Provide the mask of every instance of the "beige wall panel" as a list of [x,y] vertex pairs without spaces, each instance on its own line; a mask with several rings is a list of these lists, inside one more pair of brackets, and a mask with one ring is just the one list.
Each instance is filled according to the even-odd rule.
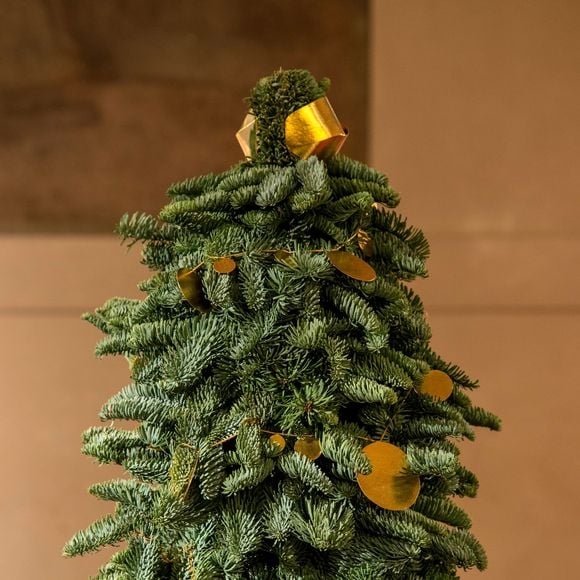
[[371,82],[371,162],[391,176],[393,185],[403,192],[402,210],[430,232],[558,232],[576,235],[580,227],[580,206],[577,195],[580,188],[580,74],[580,3],[569,0],[498,0],[476,1],[452,0],[416,0],[410,1],[376,0],[372,3]]
[[[447,309],[464,311],[469,308],[489,310],[498,307],[503,310],[574,309],[580,302],[580,273],[574,265],[580,263],[580,242],[574,239],[564,240],[555,238],[519,239],[484,237],[463,238],[434,236],[430,238],[432,255],[428,262],[430,277],[415,282],[413,286],[431,310]],[[75,316],[99,306],[110,297],[118,295],[137,298],[145,296],[137,289],[137,283],[149,277],[152,273],[140,263],[140,247],[136,246],[129,250],[114,236],[0,236],[0,271],[7,273],[0,285],[0,313],[25,314],[55,309]]]
[[413,287],[431,308],[465,311],[470,308],[489,312],[494,309],[503,311],[548,311],[552,309],[580,311],[580,270],[577,266],[580,262],[580,238],[539,237],[481,236],[430,235],[431,256],[428,262],[429,277],[415,282]]
[[71,535],[111,509],[114,504],[107,504],[88,495],[86,490],[91,483],[122,476],[120,468],[96,466],[92,458],[80,455],[81,434],[88,426],[99,424],[98,413],[105,401],[130,380],[124,358],[96,360],[92,355],[94,345],[101,334],[79,319],[48,315],[41,317],[1,317],[0,348],[2,355],[0,362],[0,438],[3,442],[2,451],[3,476],[0,481],[0,558],[2,562],[2,578],[8,580],[77,580],[90,577],[105,559],[105,554],[67,560],[60,556],[63,544]]
[[[474,402],[497,412],[504,419],[504,429],[498,435],[481,430],[476,444],[464,443],[464,462],[481,477],[479,498],[463,502],[474,519],[474,531],[487,548],[491,564],[484,577],[491,580],[573,578],[579,562],[576,546],[580,540],[578,481],[580,466],[573,447],[580,438],[577,417],[580,401],[574,376],[580,330],[579,226],[580,80],[578,73],[580,4],[564,0],[526,0],[474,2],[455,0],[401,2],[393,0],[376,0],[372,3],[371,82],[371,163],[390,175],[393,186],[402,192],[401,211],[428,235],[431,243],[430,278],[413,284],[425,302],[433,332],[433,345],[442,354],[481,379],[482,388],[474,394]],[[462,575],[473,579],[479,575],[472,571]]]
[[[463,463],[480,478],[480,493],[476,499],[461,502],[472,516],[474,532],[486,547],[490,561],[485,580],[540,580],[573,578],[580,562],[577,546],[580,539],[580,497],[577,491],[580,463],[576,449],[578,438],[577,416],[580,405],[580,394],[575,376],[580,328],[580,315],[462,315],[435,315],[431,317],[434,338],[432,344],[442,356],[459,364],[472,376],[480,379],[481,388],[473,393],[473,402],[497,412],[503,418],[503,430],[497,434],[479,428],[476,443],[463,443]],[[477,579],[477,573],[468,573],[466,577]]]
[[127,246],[121,246],[119,237],[114,236],[0,236],[0,271],[6,273],[0,286],[0,312],[8,312],[14,315],[30,315],[50,309],[76,316],[89,309],[94,309],[113,296],[124,296],[137,298],[145,296],[137,289],[137,283],[149,277],[151,272],[140,263],[140,249],[137,245],[127,251]]

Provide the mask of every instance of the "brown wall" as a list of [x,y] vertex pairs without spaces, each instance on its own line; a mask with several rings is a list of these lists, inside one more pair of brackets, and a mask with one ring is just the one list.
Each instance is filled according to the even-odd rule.
[[[416,285],[428,308],[436,349],[482,380],[474,401],[500,412],[506,424],[501,435],[482,432],[476,444],[465,444],[465,463],[481,476],[480,498],[464,502],[474,519],[474,530],[489,550],[490,566],[486,579],[572,579],[578,561],[579,515],[576,411],[580,400],[576,374],[580,313],[578,176],[579,4],[559,1],[374,0],[370,124],[371,163],[388,173],[404,198],[400,209],[427,232],[432,242],[431,278]],[[87,496],[85,487],[119,472],[98,467],[79,453],[81,431],[95,422],[100,404],[129,380],[124,359],[94,360],[91,352],[100,334],[78,319],[79,313],[114,295],[138,296],[134,283],[146,276],[134,251],[127,255],[112,236],[0,236],[0,393],[0,433],[4,471],[0,483],[0,553],[3,579],[79,580],[93,573],[106,554],[64,562],[59,556],[61,546],[71,533],[111,508]]]
[[258,79],[279,68],[308,68],[318,77],[329,76],[335,83],[328,94],[343,123],[353,128],[344,150],[355,156],[366,155],[366,116],[363,104],[367,99],[367,62],[368,0],[317,0],[315,11],[308,0],[173,0],[169,3],[162,0],[1,0],[0,9],[0,232],[110,232],[122,213],[140,211],[156,212],[165,202],[163,193],[170,183],[205,173],[222,171],[241,160],[241,151],[234,136],[246,113],[244,100]]
[[488,549],[490,564],[485,578],[539,580],[577,577],[580,509],[578,453],[580,394],[576,372],[580,330],[580,106],[580,3],[560,0],[374,0],[372,12],[371,85],[371,163],[390,175],[392,184],[403,193],[401,211],[426,232],[431,242],[430,278],[415,285],[425,300],[433,330],[435,349],[481,380],[481,389],[474,395],[475,402],[498,412],[504,419],[504,430],[499,435],[481,431],[477,442],[464,444],[464,462],[481,477],[479,499],[462,502],[474,518],[473,529]]

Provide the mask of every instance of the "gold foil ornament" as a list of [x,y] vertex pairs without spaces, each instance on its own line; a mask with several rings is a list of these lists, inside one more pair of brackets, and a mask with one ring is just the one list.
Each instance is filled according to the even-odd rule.
[[199,458],[199,451],[188,445],[180,445],[175,450],[172,457],[169,472],[169,487],[173,494],[177,496],[181,496],[186,495],[196,472]]
[[241,128],[237,131],[236,136],[245,157],[251,158],[256,153],[256,138],[257,126],[256,117],[251,113],[247,113],[242,123]]
[[351,253],[340,250],[334,250],[326,252],[327,257],[334,267],[344,274],[352,278],[357,280],[370,282],[376,279],[376,272],[368,263]]
[[272,434],[269,438],[270,441],[279,447],[281,452],[286,446],[286,441],[282,434],[276,433],[278,434]]
[[376,441],[364,447],[363,451],[369,460],[372,470],[369,474],[357,474],[357,481],[364,495],[371,501],[382,508],[395,511],[407,509],[415,503],[420,491],[420,480],[417,475],[406,473],[407,461],[405,453],[399,448],[389,443],[382,441]]
[[313,154],[321,158],[328,158],[340,150],[347,137],[347,131],[340,123],[330,103],[326,97],[321,97],[291,113],[285,120],[285,139],[287,148],[294,154],[303,159],[307,158]]
[[312,436],[304,436],[297,439],[294,446],[294,450],[299,453],[314,461],[319,458],[322,452],[321,447],[319,440]]
[[223,274],[233,272],[236,268],[236,264],[235,260],[230,257],[223,257],[216,259],[213,263],[213,267],[216,272]]
[[297,268],[298,264],[293,255],[290,251],[283,249],[275,251],[274,255],[276,260],[292,268]]
[[453,393],[453,381],[447,374],[439,370],[430,370],[423,378],[421,384],[417,386],[416,390],[420,393],[428,394],[439,400],[446,400]]
[[376,210],[377,212],[385,214],[390,211],[390,208],[385,204],[381,202],[375,202],[372,204],[372,208]]
[[374,243],[372,239],[368,233],[361,229],[357,233],[357,239],[359,247],[365,257],[372,257],[374,254]]
[[196,269],[182,268],[177,271],[177,281],[183,296],[192,306],[204,314],[212,308],[210,304],[206,299],[203,293],[203,287],[201,279]]
[[138,356],[130,355],[125,357],[128,363],[130,371],[131,369],[132,371],[134,367],[139,358]]

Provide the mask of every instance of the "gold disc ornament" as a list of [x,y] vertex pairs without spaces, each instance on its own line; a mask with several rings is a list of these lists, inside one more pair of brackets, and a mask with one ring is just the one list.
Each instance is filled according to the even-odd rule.
[[319,440],[312,436],[304,436],[297,439],[294,446],[294,450],[299,453],[306,456],[308,458],[313,461],[319,458],[322,452],[321,447]]
[[333,250],[325,253],[328,259],[337,270],[353,279],[368,282],[376,280],[376,272],[368,263],[351,253],[341,250]]
[[235,260],[230,257],[226,256],[227,257],[221,257],[217,259],[213,262],[213,267],[216,272],[223,274],[230,273],[236,269],[236,264]]
[[439,400],[446,400],[453,393],[453,381],[447,374],[439,370],[430,370],[423,378],[421,384],[417,386],[416,390],[420,393],[429,395]]
[[286,441],[284,437],[279,433],[275,433],[277,434],[272,434],[269,438],[270,441],[279,447],[281,452],[285,447],[286,445]]
[[203,294],[203,287],[201,279],[196,269],[182,268],[177,271],[177,281],[183,296],[193,307],[203,313],[209,312],[211,306]]
[[371,501],[382,508],[395,511],[405,510],[414,504],[420,492],[420,481],[419,476],[405,472],[407,465],[406,454],[399,448],[384,441],[376,441],[362,448],[370,462],[372,470],[369,474],[357,474],[357,481],[364,495]]

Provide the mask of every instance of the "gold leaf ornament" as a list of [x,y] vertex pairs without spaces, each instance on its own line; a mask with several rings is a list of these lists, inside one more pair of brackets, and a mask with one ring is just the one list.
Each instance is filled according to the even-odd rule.
[[316,437],[308,435],[308,436],[299,437],[296,441],[294,446],[294,450],[299,453],[306,456],[308,458],[313,461],[319,458],[322,452],[320,442]]
[[390,210],[390,208],[385,204],[381,202],[375,202],[372,204],[372,208],[379,213],[385,214],[386,215]]
[[272,443],[279,447],[279,450],[282,451],[286,446],[286,441],[282,434],[278,433],[277,433],[270,435],[269,439]]
[[169,487],[172,493],[177,496],[182,496],[186,494],[196,473],[199,457],[199,451],[188,445],[179,445],[175,450],[172,457],[169,472]]
[[132,371],[136,363],[138,362],[139,358],[138,356],[130,355],[129,356],[125,356],[129,366],[129,369]]
[[360,229],[357,233],[357,239],[358,245],[362,252],[365,257],[372,257],[374,254],[374,242],[370,235],[364,230]]
[[177,271],[176,278],[182,294],[185,299],[196,309],[203,313],[209,312],[211,308],[211,304],[206,299],[203,292],[203,287],[200,275],[196,269],[186,268],[182,268]]
[[298,157],[305,159],[312,155],[325,159],[337,153],[345,142],[348,132],[340,123],[327,97],[321,97],[289,114],[285,121],[285,140],[287,148]]
[[256,143],[257,123],[256,118],[250,111],[245,117],[240,128],[236,133],[236,137],[241,147],[245,157],[250,158],[256,153]]
[[376,280],[376,272],[368,263],[351,253],[341,250],[333,250],[326,252],[327,258],[337,270],[351,278],[357,280],[369,282]]
[[357,474],[357,479],[360,489],[368,499],[383,509],[398,511],[407,509],[415,503],[420,491],[420,480],[418,475],[406,473],[407,458],[405,453],[399,448],[389,443],[382,441],[376,441],[364,447],[362,451],[366,455],[370,462],[372,470],[369,474]]
[[421,383],[415,389],[420,393],[427,394],[439,400],[447,400],[453,391],[453,381],[445,372],[438,370],[430,370],[423,378]]
[[234,259],[228,256],[224,256],[226,257],[221,257],[213,261],[213,267],[216,272],[223,274],[230,273],[236,269],[236,263]]
[[274,254],[275,259],[279,262],[289,267],[294,268],[298,267],[298,263],[294,257],[292,252],[284,249],[278,249]]

